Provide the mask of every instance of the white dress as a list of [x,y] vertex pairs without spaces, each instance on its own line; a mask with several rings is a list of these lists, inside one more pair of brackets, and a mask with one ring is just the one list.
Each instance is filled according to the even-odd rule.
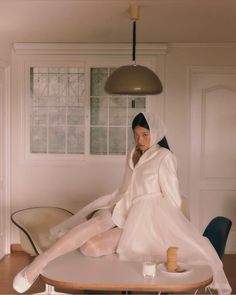
[[227,295],[231,293],[231,289],[224,273],[222,263],[213,247],[207,238],[203,237],[199,232],[184,215],[181,209],[182,203],[177,175],[177,168],[176,159],[172,152],[153,143],[163,138],[162,125],[156,115],[145,114],[150,129],[151,137],[151,147],[142,156],[134,168],[132,159],[134,148],[127,158],[125,173],[121,187],[111,194],[103,196],[90,203],[69,219],[51,229],[51,234],[53,238],[58,238],[71,228],[87,220],[86,218],[93,212],[99,209],[110,208],[112,211],[112,218],[115,224],[123,229],[117,250],[120,259],[141,261],[147,256],[154,256],[157,262],[165,262],[167,247],[174,246],[178,247],[177,256],[178,261],[193,264],[208,264],[212,267],[213,273],[213,282],[210,287],[217,289],[219,294]]
[[112,217],[114,222],[123,229],[122,235],[117,248],[117,252],[122,260],[129,260],[142,261],[147,256],[151,256],[158,262],[162,262],[166,260],[166,252],[168,248],[172,246],[178,247],[177,256],[178,261],[184,262],[190,264],[208,264],[212,267],[213,273],[213,282],[210,287],[217,289],[219,294],[231,294],[231,289],[224,272],[222,263],[209,240],[198,231],[184,215],[181,209],[181,198],[176,170],[176,158],[169,150],[155,146],[146,151],[134,168],[132,158],[132,152],[128,162],[128,167],[130,178],[125,197],[119,200],[114,208]]

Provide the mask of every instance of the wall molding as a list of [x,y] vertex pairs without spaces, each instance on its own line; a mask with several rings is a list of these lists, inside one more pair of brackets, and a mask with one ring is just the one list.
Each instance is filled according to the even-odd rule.
[[230,43],[168,43],[168,47],[171,48],[234,48],[236,47],[236,43],[234,42]]
[[[108,55],[106,54],[115,55],[130,55],[131,53],[132,47],[130,43],[118,43],[114,44],[108,43],[95,44],[89,43],[14,43],[12,46],[13,51],[17,54],[25,54],[34,52],[34,54],[67,54],[74,55],[72,54],[88,55],[92,54],[101,55]],[[140,43],[136,45],[136,52],[139,54],[150,55],[154,55],[167,54],[168,44],[148,43]]]

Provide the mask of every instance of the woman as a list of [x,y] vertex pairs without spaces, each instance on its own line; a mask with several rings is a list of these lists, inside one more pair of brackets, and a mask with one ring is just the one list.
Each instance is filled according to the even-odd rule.
[[191,264],[208,264],[212,266],[214,280],[211,287],[218,289],[219,294],[230,294],[231,290],[222,268],[222,264],[210,242],[197,231],[184,215],[181,210],[182,203],[176,171],[176,158],[169,149],[165,136],[166,129],[157,116],[140,113],[133,119],[132,126],[136,147],[130,152],[127,158],[126,169],[121,187],[112,194],[101,197],[88,205],[72,217],[52,229],[51,233],[56,242],[18,274],[14,279],[13,286],[18,292],[24,292],[29,288],[47,264],[57,257],[78,248],[84,255],[95,256],[107,255],[116,252],[122,260],[143,260],[146,255],[151,256],[160,262],[165,260],[167,249],[171,246],[178,246],[178,260]]

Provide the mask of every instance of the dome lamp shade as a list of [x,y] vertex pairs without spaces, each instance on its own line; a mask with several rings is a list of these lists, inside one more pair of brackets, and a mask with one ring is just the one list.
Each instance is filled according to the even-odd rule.
[[106,81],[104,89],[108,94],[116,94],[139,95],[149,95],[160,94],[163,89],[162,84],[158,76],[150,69],[144,66],[136,64],[136,21],[139,17],[139,6],[132,4],[130,7],[130,17],[133,22],[133,42],[132,59],[133,63],[130,65],[125,65],[118,68],[112,72]]

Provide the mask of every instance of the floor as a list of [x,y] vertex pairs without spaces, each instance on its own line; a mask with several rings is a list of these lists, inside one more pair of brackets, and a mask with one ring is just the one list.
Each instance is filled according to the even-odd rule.
[[[15,274],[31,261],[33,258],[23,252],[14,252],[4,257],[0,262],[0,294],[6,294],[4,295],[14,294],[18,294],[12,287],[12,281]],[[236,255],[226,254],[224,260],[224,267],[226,275],[232,288],[232,294],[236,294]],[[32,294],[42,292],[46,289],[45,288],[44,284],[39,278],[33,285],[25,294]],[[90,292],[89,291],[83,292],[71,292],[68,290],[60,290],[60,291],[69,293],[80,294],[94,294],[95,292]],[[105,294],[105,292],[97,292],[95,294]],[[106,292],[107,293],[111,294],[112,293]]]

